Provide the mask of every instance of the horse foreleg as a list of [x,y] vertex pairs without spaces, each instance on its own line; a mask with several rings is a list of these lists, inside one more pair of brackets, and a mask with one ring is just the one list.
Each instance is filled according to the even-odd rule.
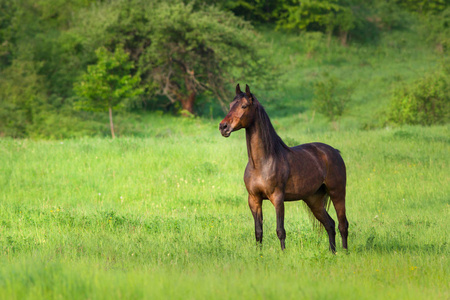
[[254,219],[255,225],[255,233],[256,241],[260,243],[262,243],[263,233],[263,224],[262,203],[262,198],[260,197],[249,195],[248,199],[248,203]]
[[280,241],[281,247],[282,250],[286,249],[285,248],[286,230],[285,232],[284,223],[285,212],[284,201],[284,195],[281,193],[271,195],[270,200],[274,206],[276,211],[277,229],[276,228],[277,235]]

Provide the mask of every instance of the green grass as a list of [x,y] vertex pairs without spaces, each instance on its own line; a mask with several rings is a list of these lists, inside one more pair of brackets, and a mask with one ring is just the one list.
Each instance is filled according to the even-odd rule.
[[226,139],[219,136],[217,121],[182,119],[152,115],[142,123],[145,138],[123,137],[115,140],[96,138],[50,141],[0,139],[0,299],[40,299],[173,298],[178,299],[295,298],[318,299],[445,299],[449,297],[449,260],[448,229],[450,225],[449,127],[406,127],[393,129],[328,131],[298,117],[273,119],[279,134],[290,144],[318,141],[328,143],[341,150],[348,169],[347,211],[350,224],[349,253],[345,254],[339,244],[337,256],[329,253],[326,234],[315,232],[301,202],[287,203],[286,211],[287,250],[282,252],[276,235],[274,210],[269,201],[264,203],[264,241],[262,249],[255,245],[252,220],[242,178],[247,159],[243,130]]
[[[341,47],[334,40],[328,48],[323,37],[299,36],[263,29],[260,37],[268,43],[263,49],[271,60],[273,84],[249,82],[252,90],[267,110],[280,136],[290,145],[316,141],[325,142],[341,150],[348,169],[347,209],[350,228],[348,255],[341,249],[339,233],[337,255],[329,254],[327,234],[315,231],[301,201],[286,204],[287,251],[281,252],[275,229],[275,212],[269,201],[264,203],[264,241],[262,249],[255,245],[253,222],[248,206],[243,174],[247,159],[244,131],[239,131],[226,140],[218,132],[218,118],[224,114],[205,97],[202,107],[203,118],[188,119],[155,114],[115,114],[117,140],[102,138],[109,135],[107,114],[90,115],[80,123],[53,117],[43,132],[54,138],[72,136],[78,138],[60,140],[0,139],[0,299],[96,299],[119,298],[230,299],[243,298],[272,299],[289,298],[316,299],[446,299],[450,297],[449,275],[450,179],[450,141],[449,126],[391,128],[383,126],[392,88],[400,84],[419,78],[438,64],[439,56],[413,32],[390,32],[380,37],[378,44]],[[340,79],[340,85],[352,88],[351,99],[336,131],[331,124],[312,107],[314,84],[325,71]],[[378,128],[369,132],[360,128]],[[84,134],[99,137],[81,138]],[[332,207],[329,214],[336,220]]]

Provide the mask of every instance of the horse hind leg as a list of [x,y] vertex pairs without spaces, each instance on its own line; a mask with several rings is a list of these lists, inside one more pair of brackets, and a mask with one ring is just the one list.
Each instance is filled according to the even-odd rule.
[[335,223],[326,210],[324,198],[328,196],[324,193],[320,193],[313,196],[305,200],[308,206],[315,217],[324,227],[327,232],[329,239],[329,246],[331,251],[335,254],[335,234],[336,236],[335,227]]
[[327,151],[327,155],[323,155],[327,166],[327,174],[324,183],[327,192],[335,208],[339,224],[338,226],[342,239],[342,245],[344,249],[348,249],[347,242],[349,224],[346,217],[345,199],[346,191],[346,168],[343,160],[338,151],[335,150],[331,152]]
[[338,203],[334,205],[337,213],[339,223],[338,227],[342,238],[342,245],[345,250],[349,249],[348,248],[347,242],[348,236],[348,229],[349,225],[348,221],[346,217],[345,208],[345,202],[338,202]]
[[338,228],[340,232],[342,240],[342,245],[345,250],[349,249],[348,248],[347,240],[348,238],[348,229],[349,225],[348,221],[346,217],[345,198],[345,193],[339,193],[341,194],[334,193],[330,193],[330,197],[333,204],[335,208],[338,220],[339,223]]

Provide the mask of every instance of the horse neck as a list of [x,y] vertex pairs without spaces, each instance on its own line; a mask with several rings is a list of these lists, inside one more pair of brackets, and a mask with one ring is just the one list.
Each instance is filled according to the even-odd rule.
[[248,154],[249,160],[255,168],[259,168],[263,165],[272,161],[272,159],[280,158],[288,148],[276,133],[267,115],[261,106],[260,109],[263,111],[257,111],[255,114],[255,118],[251,125],[246,128],[246,137]]

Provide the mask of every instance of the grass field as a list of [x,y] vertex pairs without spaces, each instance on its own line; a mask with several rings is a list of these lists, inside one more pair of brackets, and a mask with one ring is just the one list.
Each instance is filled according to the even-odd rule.
[[288,203],[286,207],[287,251],[281,252],[276,234],[274,209],[268,201],[263,206],[265,217],[263,248],[256,247],[254,240],[253,220],[247,205],[246,191],[242,178],[247,159],[244,132],[236,132],[227,140],[218,133],[218,120],[182,119],[152,115],[145,120],[145,138],[123,137],[115,140],[96,138],[50,141],[0,139],[0,299],[97,299],[120,298],[227,299],[246,298],[269,299],[292,298],[315,299],[448,299],[450,295],[449,278],[450,179],[449,174],[450,126],[386,128],[371,131],[349,130],[309,130],[310,124],[298,117],[273,119],[278,132],[290,145],[314,141],[328,143],[341,150],[348,169],[347,211],[350,224],[349,253],[345,254],[339,244],[335,257],[329,252],[326,234],[315,232],[301,202]]
[[[0,139],[0,299],[109,299],[113,298],[230,299],[242,298],[273,299],[450,299],[450,250],[448,229],[450,225],[450,126],[386,128],[386,112],[393,88],[420,78],[439,64],[440,56],[413,31],[391,31],[374,44],[341,46],[334,40],[328,48],[324,37],[287,34],[263,28],[260,33],[267,46],[262,50],[272,61],[270,73],[273,82],[249,82],[253,92],[267,109],[279,134],[289,146],[315,141],[327,143],[341,150],[348,171],[347,212],[350,224],[349,252],[345,253],[340,246],[340,235],[336,256],[329,253],[326,233],[315,231],[302,202],[286,203],[286,250],[282,253],[275,230],[275,212],[270,202],[264,203],[264,240],[262,249],[255,244],[253,220],[248,206],[243,174],[247,159],[244,131],[237,132],[227,139],[221,137],[217,127],[223,112],[207,98],[199,107],[202,118],[180,118],[159,114],[115,114],[117,140],[109,140],[108,114],[90,115],[90,119],[73,124],[64,119],[58,120],[60,128],[47,127],[45,138],[78,137],[73,139],[39,140],[42,135],[31,135],[34,139]],[[337,126],[315,111],[311,104],[314,96],[314,83],[326,72],[339,79],[339,86],[351,89],[349,102]],[[329,214],[336,220],[334,209]],[[82,138],[85,134],[98,137]]]

